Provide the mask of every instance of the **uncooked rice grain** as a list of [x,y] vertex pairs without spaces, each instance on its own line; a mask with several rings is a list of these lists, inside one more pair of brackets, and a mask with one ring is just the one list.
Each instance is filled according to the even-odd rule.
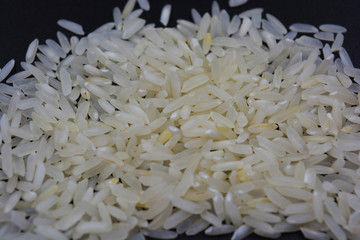
[[83,35],[85,34],[83,30],[82,26],[74,22],[65,19],[61,19],[57,21],[58,25],[74,33],[79,35]]
[[330,32],[339,33],[343,33],[347,31],[345,27],[339,25],[333,24],[323,24],[319,26],[320,30]]
[[[359,235],[360,185],[359,181],[360,121],[360,69],[355,67],[343,45],[346,28],[332,24],[324,24],[318,27],[308,24],[296,23],[287,28],[274,16],[268,13],[263,20],[261,8],[247,10],[232,17],[214,1],[210,13],[201,14],[194,9],[190,10],[194,22],[178,18],[176,27],[160,28],[142,19],[140,14],[150,10],[149,0],[129,0],[123,9],[113,8],[113,22],[106,23],[86,36],[76,37],[57,32],[57,42],[48,38],[43,45],[36,39],[29,44],[22,67],[24,71],[8,77],[15,63],[12,59],[0,70],[0,81],[6,80],[9,85],[0,83],[0,146],[1,150],[0,187],[0,239],[124,239],[143,240],[149,237],[160,239],[176,239],[180,234],[195,235],[203,231],[211,236],[233,233],[232,239],[242,239],[253,233],[266,237],[279,237],[281,233],[299,231],[308,239],[357,239]],[[57,24],[77,35],[85,35],[81,25],[61,18]],[[161,11],[160,24],[167,26],[172,6],[168,3]],[[228,5],[234,7],[245,4],[247,0],[229,0]]]
[[309,24],[301,23],[294,23],[296,24],[292,24],[289,28],[291,30],[296,32],[305,33],[314,33],[318,32],[318,29],[314,26]]
[[232,7],[236,7],[244,4],[249,0],[229,0],[229,6]]
[[9,74],[12,70],[15,64],[15,60],[13,59],[11,60],[5,64],[5,65],[0,71],[0,82],[2,82]]
[[171,10],[171,6],[170,4],[166,4],[162,9],[160,18],[160,22],[165,26],[167,26],[168,23],[170,19]]
[[147,11],[151,10],[150,9],[150,5],[148,0],[138,0],[138,3],[141,8]]

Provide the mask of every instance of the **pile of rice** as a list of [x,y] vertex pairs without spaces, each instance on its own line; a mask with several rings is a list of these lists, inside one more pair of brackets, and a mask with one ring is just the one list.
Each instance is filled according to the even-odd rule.
[[[306,24],[292,24],[289,30],[271,14],[262,15],[263,9],[252,9],[231,17],[214,2],[211,14],[200,15],[196,10],[192,11],[194,21],[178,20],[176,27],[155,27],[139,17],[142,11],[151,8],[147,0],[137,0],[142,9],[134,10],[136,0],[129,0],[124,9],[114,8],[114,22],[105,24],[86,36],[81,26],[68,20],[59,20],[58,24],[77,35],[69,39],[58,31],[58,42],[49,39],[43,45],[36,39],[29,45],[22,71],[7,77],[14,64],[13,59],[0,70],[0,78],[13,86],[0,83],[0,135],[1,159],[0,182],[0,239],[118,239],[142,240],[147,236],[159,239],[174,239],[180,234],[194,235],[203,231],[208,235],[234,234],[232,239],[241,239],[252,233],[275,239],[285,232],[301,231],[308,239],[360,239],[360,207],[360,69],[355,68],[342,45],[346,29],[337,25],[328,24],[317,27]],[[172,7],[167,4],[162,13],[161,22],[166,26]],[[237,6],[247,1],[231,1],[230,6]]]

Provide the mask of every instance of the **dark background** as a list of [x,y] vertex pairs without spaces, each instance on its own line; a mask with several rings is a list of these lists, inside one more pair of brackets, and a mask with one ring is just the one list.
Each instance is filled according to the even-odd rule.
[[[34,38],[38,38],[41,45],[47,38],[56,39],[56,32],[60,30],[70,36],[69,32],[60,28],[57,24],[57,19],[64,18],[82,24],[86,34],[107,22],[112,21],[112,9],[116,6],[122,8],[127,0],[30,0],[1,0],[0,9],[0,69],[11,59],[15,59],[16,63],[13,73],[21,70],[19,62],[24,61],[28,45]],[[327,23],[340,24],[347,28],[344,45],[353,61],[355,67],[360,67],[360,0],[250,0],[246,4],[236,8],[228,8],[228,0],[218,0],[220,7],[228,10],[230,16],[255,7],[263,7],[265,13],[270,13],[277,17],[287,27],[296,22],[307,23],[317,26]],[[212,0],[149,0],[151,7],[150,12],[146,12],[141,16],[149,22],[156,22],[160,27],[159,20],[162,6],[168,3],[172,3],[172,11],[169,26],[175,26],[177,18],[191,19],[190,8],[195,8],[202,14],[211,10]],[[207,240],[214,239],[222,240],[230,239],[231,235],[209,237],[202,234],[193,237],[181,236],[177,239]],[[281,239],[305,239],[300,233],[282,234]],[[265,239],[251,234],[247,239]]]

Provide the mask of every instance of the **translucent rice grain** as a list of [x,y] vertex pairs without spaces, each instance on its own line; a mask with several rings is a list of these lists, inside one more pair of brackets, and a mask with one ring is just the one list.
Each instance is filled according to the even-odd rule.
[[214,16],[218,16],[220,13],[220,7],[217,1],[213,1],[211,7],[211,14]]
[[191,14],[194,22],[196,25],[199,25],[201,21],[202,18],[200,14],[196,9],[192,8],[191,10]]
[[199,219],[193,223],[186,231],[186,235],[191,236],[195,235],[199,233],[208,227],[209,223],[202,219]]
[[254,228],[255,229],[265,233],[270,234],[274,233],[274,231],[273,227],[269,224],[262,221],[259,221],[252,218],[248,216],[244,217],[244,222],[248,225]]
[[140,7],[146,11],[149,11],[150,9],[150,5],[148,0],[137,0],[138,3]]
[[230,35],[236,33],[239,29],[241,21],[238,15],[235,15],[232,19],[230,23],[227,27],[226,31],[227,31],[226,33]]
[[143,234],[146,236],[157,239],[173,239],[177,238],[178,234],[176,232],[163,230],[143,230]]
[[317,32],[319,33],[315,33],[314,36],[316,38],[320,40],[329,41],[334,41],[334,34],[330,32]]
[[147,80],[152,83],[160,86],[164,85],[166,83],[166,79],[165,79],[162,77],[158,75],[152,73],[148,71],[144,71],[144,75]]
[[329,215],[325,214],[324,215],[324,221],[327,226],[332,233],[338,239],[344,240],[347,239],[346,235],[344,231]]
[[218,228],[220,228],[222,223],[222,220],[218,218],[218,217],[211,213],[207,211],[204,212],[200,214],[201,218],[202,218],[206,221],[213,225],[214,226]]
[[115,112],[115,108],[107,101],[102,99],[98,99],[98,102],[99,104],[107,113],[112,114]]
[[301,36],[300,38],[296,39],[296,42],[299,44],[303,45],[307,47],[314,48],[322,48],[323,46],[323,45],[320,40],[306,36]]
[[256,28],[252,27],[249,29],[249,33],[250,37],[255,44],[259,46],[263,45],[262,44],[262,40],[258,30]]
[[340,211],[338,206],[337,205],[333,200],[332,198],[328,198],[328,197],[324,199],[324,204],[327,210],[327,211],[332,217],[336,223],[343,226],[346,225],[346,221],[344,217]]
[[50,208],[56,204],[58,200],[58,197],[56,196],[52,196],[48,198],[36,205],[35,209],[39,212],[43,212],[43,213],[47,212]]
[[277,192],[273,189],[267,188],[263,190],[265,191],[265,192],[270,201],[276,205],[281,208],[284,208],[290,204],[290,201],[285,198],[282,196]]
[[144,234],[143,236],[143,232],[142,234],[141,232],[131,237],[130,240],[146,240]]
[[22,157],[31,153],[37,150],[38,150],[39,142],[37,141],[35,142],[31,142],[19,145],[20,146],[15,147],[12,151],[13,154],[18,156],[21,157]]
[[134,6],[135,8],[136,0],[128,0],[126,3],[122,12],[122,17],[125,19],[132,11],[133,13]]
[[229,151],[230,151],[237,154],[243,154],[248,155],[253,153],[253,150],[251,146],[250,145],[242,144],[233,144],[228,146]]
[[268,150],[276,155],[281,157],[285,155],[285,153],[284,149],[279,146],[271,141],[262,136],[258,135],[256,137],[260,146]]
[[305,238],[310,239],[327,240],[331,239],[330,238],[326,233],[319,232],[311,229],[312,228],[308,228],[302,227],[300,229]]
[[246,3],[248,1],[246,0],[229,0],[229,3],[228,3],[230,7],[237,7]]
[[11,60],[5,64],[5,65],[0,71],[0,82],[2,82],[8,75],[12,70],[14,66],[15,62],[15,60],[13,59]]
[[261,25],[261,23],[262,15],[260,14],[256,14],[252,16],[252,18],[253,26],[257,29],[259,29]]
[[350,66],[345,66],[344,69],[344,73],[351,77],[354,77],[355,79],[360,77],[360,70],[359,68],[355,68]]
[[344,35],[342,33],[338,33],[336,36],[334,41],[331,47],[331,51],[333,52],[335,51],[339,51],[341,48],[343,44],[344,40]]
[[66,235],[55,229],[49,226],[39,225],[41,226],[37,226],[35,230],[37,233],[47,238],[51,238],[55,240],[65,240],[67,239]]
[[230,225],[222,225],[221,227],[217,228],[212,226],[208,228],[205,230],[205,234],[209,236],[215,236],[227,234],[234,232],[235,228],[234,226]]
[[301,137],[293,127],[289,126],[286,131],[286,133],[289,139],[292,143],[295,148],[300,152],[306,152],[307,150],[306,145],[304,141]]
[[214,111],[212,111],[211,113],[210,111],[210,116],[216,123],[221,124],[228,127],[229,128],[234,128],[234,123],[232,121],[218,113]]
[[168,23],[170,18],[171,10],[171,4],[166,4],[162,9],[160,18],[160,22],[165,26],[167,26]]
[[81,219],[84,214],[84,212],[80,207],[76,207],[67,215],[66,215],[60,219],[59,220],[55,225],[56,228],[60,230],[66,230],[68,229],[75,224]]
[[323,24],[319,26],[320,30],[328,32],[339,33],[343,33],[347,31],[348,30],[344,27],[339,25],[331,24]]
[[61,68],[60,71],[60,77],[62,89],[64,96],[68,96],[71,93],[72,81],[68,72],[65,68]]
[[58,31],[57,33],[57,37],[61,46],[63,50],[67,53],[69,52],[71,48],[70,43],[68,39],[62,32]]
[[[235,47],[235,48],[239,46],[239,43],[235,40],[233,38],[225,37],[217,37],[212,41],[212,45],[216,46],[229,47]],[[215,50],[216,48],[218,52],[217,55],[219,56],[223,56],[225,52],[222,51],[220,51],[224,49],[214,47],[213,50],[213,51],[217,51]]]
[[10,143],[11,141],[11,135],[9,131],[9,121],[8,117],[6,113],[3,113],[0,120],[1,135],[4,142],[5,143]]
[[280,123],[288,119],[294,115],[300,110],[300,106],[298,105],[294,105],[288,108],[284,111],[279,113],[272,116],[269,120],[270,123]]
[[307,201],[311,199],[312,197],[311,193],[307,191],[301,189],[297,189],[297,191],[293,191],[293,189],[288,187],[277,187],[276,189],[284,196],[291,197],[293,198],[302,200]]
[[170,229],[175,227],[183,221],[191,216],[191,214],[181,210],[175,213],[166,220],[163,227],[165,228],[163,229]]
[[66,53],[65,52],[58,43],[57,44],[54,40],[49,39],[45,41],[47,42],[46,43],[56,54],[57,55],[61,57],[61,58],[65,58],[66,57]]
[[359,147],[360,142],[355,140],[339,140],[335,142],[334,141],[334,146],[335,146],[340,149],[344,151],[355,151],[360,150],[360,145]]
[[13,160],[11,146],[9,143],[6,143],[1,146],[1,154],[2,162],[1,160],[2,165],[2,169],[8,178],[11,178],[13,175],[13,164],[12,162]]
[[187,212],[194,214],[198,214],[202,213],[205,209],[204,207],[200,205],[189,201],[181,198],[177,196],[171,195],[169,197],[171,200],[173,205]]
[[314,219],[314,217],[312,213],[302,213],[304,214],[299,214],[293,215],[289,217],[288,217],[286,221],[291,224],[302,224],[313,221]]
[[57,21],[58,25],[74,33],[79,35],[83,35],[85,34],[83,30],[82,26],[74,22],[65,19],[61,19]]
[[269,22],[273,27],[275,29],[279,32],[283,34],[286,34],[287,32],[287,30],[283,24],[274,16],[270,14],[266,14],[266,18],[267,18]]
[[198,216],[193,215],[181,223],[176,227],[176,231],[178,234],[182,234],[186,232],[186,231],[193,222],[197,219],[198,219]]
[[9,213],[16,205],[20,199],[21,195],[21,192],[19,191],[15,191],[17,192],[12,193],[6,202],[3,209],[4,213]]
[[198,40],[202,40],[207,32],[208,32],[211,21],[211,18],[209,14],[208,13],[204,13],[206,14],[201,18],[200,24],[198,29],[197,38]]
[[337,77],[341,83],[345,88],[350,88],[352,84],[352,82],[350,78],[344,74],[340,72],[338,72],[337,75]]
[[81,221],[76,227],[76,231],[83,234],[86,233],[101,233],[108,232],[109,226],[104,222],[89,222]]
[[27,69],[35,78],[41,82],[45,83],[46,82],[44,73],[38,68],[34,66],[29,64],[28,66],[27,64]]
[[113,19],[116,26],[120,26],[119,25],[122,21],[121,10],[117,7],[116,6],[113,10]]
[[225,212],[235,226],[240,226],[242,222],[242,220],[238,210],[236,206],[233,202],[233,194],[230,192],[229,191],[226,195],[225,202]]
[[173,155],[161,152],[150,152],[152,153],[147,153],[141,154],[141,156],[140,157],[145,160],[158,161],[162,161],[171,159],[173,156]]
[[145,20],[137,18],[133,19],[130,19],[125,22],[123,26],[123,34],[122,38],[124,39],[128,39],[130,38],[140,30],[145,24]]
[[303,82],[304,80],[309,78],[311,75],[315,73],[316,69],[316,65],[314,64],[310,64],[306,66],[305,66],[303,70],[299,76],[297,80],[297,81],[299,84]]
[[262,20],[262,26],[266,32],[270,33],[271,34],[277,39],[279,39],[283,37],[282,33],[278,30],[280,29],[276,29],[266,20]]
[[85,87],[92,93],[98,97],[106,100],[109,100],[110,98],[107,92],[100,87],[96,86],[96,85],[89,82],[85,82]]
[[84,38],[81,38],[79,42],[75,48],[75,53],[78,55],[83,55],[85,51],[88,46],[88,39],[86,37],[82,37]]
[[291,30],[296,32],[309,33],[314,33],[318,32],[318,29],[314,26],[309,24],[299,23],[294,23],[296,24],[292,24],[289,28]]
[[18,211],[13,211],[10,213],[11,217],[11,221],[18,227],[23,230],[25,230],[29,227],[29,223],[25,218],[27,213]]
[[281,222],[281,218],[280,217],[270,213],[266,213],[258,210],[249,210],[248,215],[249,213],[249,216],[257,220],[266,222],[271,223],[276,223]]
[[239,30],[239,35],[240,37],[244,37],[246,34],[250,29],[252,24],[251,20],[247,17],[246,16],[243,20],[242,24]]
[[27,71],[21,71],[17,73],[16,73],[9,77],[6,81],[6,83],[16,83],[14,82],[22,83],[22,81],[24,81],[29,75],[30,77],[30,73]]
[[31,63],[34,61],[36,54],[39,42],[39,40],[37,39],[35,39],[29,44],[25,57],[26,62]]
[[231,240],[240,240],[245,238],[250,235],[253,231],[253,228],[249,226],[244,224],[245,225],[242,225],[238,228],[236,230],[233,234],[231,238]]
[[298,226],[286,223],[287,222],[281,222],[274,225],[274,230],[277,232],[294,232],[299,230]]
[[180,19],[176,21],[178,22],[177,23],[183,27],[186,28],[191,31],[196,31],[198,28],[198,26],[190,21]]
[[344,66],[348,66],[353,67],[353,64],[346,50],[344,49],[346,48],[341,47],[340,51],[339,52],[340,57],[344,65]]

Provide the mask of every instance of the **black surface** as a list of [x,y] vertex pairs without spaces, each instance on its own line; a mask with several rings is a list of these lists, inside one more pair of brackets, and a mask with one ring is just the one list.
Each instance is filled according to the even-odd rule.
[[[41,44],[48,38],[56,39],[56,31],[60,30],[56,22],[61,17],[82,24],[86,33],[95,29],[104,23],[112,20],[112,9],[116,6],[123,7],[127,0],[61,0],[57,1],[49,0],[0,0],[0,67],[14,57],[16,64],[13,73],[20,70],[20,63],[24,58],[28,44],[35,38],[39,39]],[[251,0],[245,5],[235,8],[228,8],[228,0],[218,0],[220,7],[227,8],[230,15],[256,7],[263,7],[265,13],[270,13],[277,17],[286,27],[296,22],[308,23],[317,26],[326,23],[340,24],[346,27],[348,31],[345,35],[344,46],[347,50],[355,66],[360,68],[360,27],[359,0]],[[162,6],[167,3],[172,3],[172,12],[169,25],[174,26],[176,19],[180,18],[187,19],[191,18],[190,8],[195,8],[202,14],[211,10],[211,0],[150,0],[151,4],[150,12],[145,12],[142,16],[150,22],[158,23]],[[231,235],[211,237],[201,234],[193,237],[181,236],[177,239],[221,240],[230,239]],[[282,234],[279,239],[305,239],[300,233]],[[252,235],[245,239],[265,239],[258,236]],[[65,30],[61,30],[68,34]]]
[[[28,45],[34,38],[38,38],[42,42],[49,38],[56,39],[56,31],[60,30],[56,22],[61,18],[69,19],[82,24],[86,33],[95,29],[102,24],[112,20],[112,9],[116,6],[122,7],[127,0],[36,0],[32,1],[26,0],[0,0],[0,68],[9,60],[13,58],[16,60],[16,70],[19,71],[20,67],[19,63],[24,60],[25,53]],[[291,24],[297,22],[309,23],[317,26],[324,23],[334,23],[342,25],[346,27],[348,31],[345,35],[345,40],[344,45],[348,52],[356,67],[360,67],[360,51],[359,44],[360,30],[359,26],[360,22],[360,1],[356,0],[250,0],[245,5],[235,8],[228,8],[227,0],[218,0],[220,7],[227,8],[230,15],[238,13],[242,11],[256,7],[260,7],[264,8],[264,12],[273,14],[284,23],[287,27]],[[167,3],[172,3],[172,12],[169,25],[173,26],[177,18],[191,19],[190,8],[196,8],[201,14],[211,10],[211,0],[150,0],[151,4],[151,8],[149,12],[145,12],[142,16],[150,22],[158,22],[162,6]],[[67,33],[66,30],[61,30]]]

